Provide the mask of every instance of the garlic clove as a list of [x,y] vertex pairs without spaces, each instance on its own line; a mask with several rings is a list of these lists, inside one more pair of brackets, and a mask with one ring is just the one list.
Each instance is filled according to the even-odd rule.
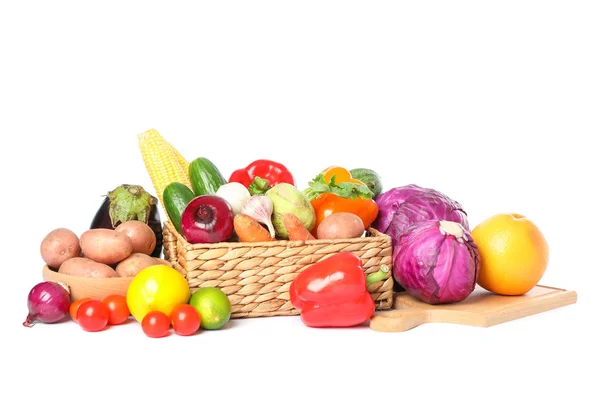
[[271,237],[275,237],[275,230],[271,219],[273,212],[273,202],[269,197],[262,195],[253,195],[243,204],[241,212],[253,218],[260,223],[264,224],[269,230]]

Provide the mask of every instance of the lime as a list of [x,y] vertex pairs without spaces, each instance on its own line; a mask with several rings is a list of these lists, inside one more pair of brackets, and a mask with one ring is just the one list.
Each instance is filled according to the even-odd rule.
[[162,264],[148,267],[140,271],[133,279],[128,288],[126,296],[127,305],[133,317],[140,323],[148,312],[158,310],[169,316],[175,306],[187,303],[190,298],[191,293],[187,281],[181,273],[171,267]]
[[192,295],[189,302],[198,312],[201,318],[201,328],[209,330],[214,330],[219,329],[225,325],[229,320],[231,316],[231,304],[226,294],[221,289],[214,287],[204,287],[196,290]]

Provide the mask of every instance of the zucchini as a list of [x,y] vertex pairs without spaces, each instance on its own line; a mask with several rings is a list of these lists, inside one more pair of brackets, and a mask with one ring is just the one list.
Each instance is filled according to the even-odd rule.
[[203,157],[200,157],[191,162],[189,166],[189,176],[193,191],[196,196],[211,194],[215,194],[218,189],[227,182],[216,166],[208,159]]
[[163,202],[169,218],[176,229],[181,235],[181,216],[186,207],[193,198],[196,197],[193,191],[184,184],[177,182],[173,182],[165,187],[163,194]]
[[351,174],[352,178],[356,179],[364,183],[373,193],[373,199],[382,192],[382,185],[380,176],[374,171],[370,169],[364,168],[356,168],[349,171]]

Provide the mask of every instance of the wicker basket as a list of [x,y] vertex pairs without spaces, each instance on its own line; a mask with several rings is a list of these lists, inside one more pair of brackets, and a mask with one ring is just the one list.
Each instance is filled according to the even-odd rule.
[[362,258],[365,275],[378,271],[381,265],[386,264],[390,269],[385,279],[368,287],[378,309],[390,309],[393,303],[392,248],[390,237],[370,228],[365,237],[341,240],[281,241],[255,243],[225,242],[210,244],[190,244],[179,234],[169,222],[165,222],[163,231],[165,258],[171,262],[177,270],[185,276],[192,292],[201,287],[219,287],[227,294],[232,305],[232,318],[241,318],[298,315],[299,311],[289,302],[289,287],[294,278],[303,270],[317,262],[341,251],[350,251]]

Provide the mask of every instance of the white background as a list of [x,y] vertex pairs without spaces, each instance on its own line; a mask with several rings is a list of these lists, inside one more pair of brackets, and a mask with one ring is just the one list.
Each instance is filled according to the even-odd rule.
[[[599,161],[596,137],[600,130],[600,15],[597,1],[505,1],[499,2],[455,1],[388,2],[260,1],[198,3],[168,2],[2,2],[0,8],[0,113],[3,228],[2,232],[3,268],[0,398],[53,395],[58,398],[277,398],[522,398],[597,398],[598,320]],[[92,334],[71,323],[23,328],[28,290],[41,280],[40,240],[52,229],[65,226],[81,234],[88,226],[105,193],[121,183],[137,183],[153,191],[137,146],[137,133],[155,127],[188,158],[209,157],[227,175],[261,156],[285,162],[301,187],[322,169],[332,164],[377,169],[386,189],[411,183],[438,189],[463,204],[472,226],[498,212],[519,212],[536,222],[550,243],[550,262],[541,284],[578,291],[578,304],[490,328],[430,324],[399,334],[376,333],[368,329],[316,330],[305,327],[297,317],[236,320],[225,330],[190,337],[146,338],[136,323]]]

